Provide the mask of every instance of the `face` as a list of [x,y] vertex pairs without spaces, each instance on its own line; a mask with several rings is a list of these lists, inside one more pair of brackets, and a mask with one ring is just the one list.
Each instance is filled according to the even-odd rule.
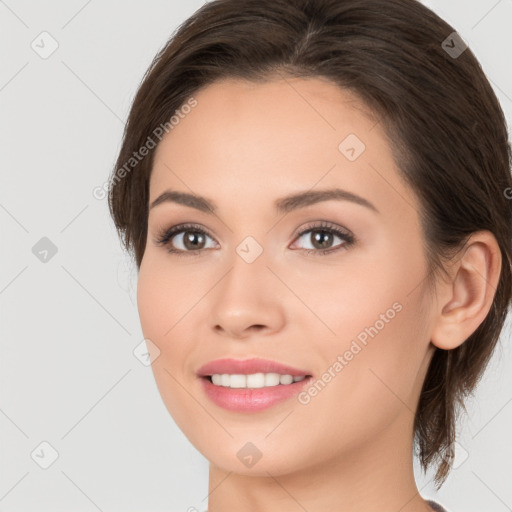
[[[214,466],[242,474],[275,475],[310,470],[313,466],[391,450],[408,438],[419,393],[431,355],[429,305],[426,290],[426,264],[416,196],[401,180],[381,125],[369,116],[356,97],[323,79],[287,79],[255,84],[232,80],[219,81],[194,95],[197,103],[163,139],[157,148],[150,183],[150,207],[147,242],[138,278],[137,300],[143,334],[155,347],[154,375],[165,406],[186,436]],[[251,377],[250,390],[238,388],[238,376],[224,381],[234,388],[219,386],[199,374],[204,364],[226,358],[241,361],[260,358],[297,369],[296,383],[271,385],[273,377]],[[207,374],[289,373],[284,369],[256,367],[210,369]],[[209,200],[212,210],[164,196],[166,192],[193,194]],[[260,457],[256,464],[248,462],[247,454]],[[309,194],[292,201],[284,197]],[[318,192],[339,191],[322,197]]]

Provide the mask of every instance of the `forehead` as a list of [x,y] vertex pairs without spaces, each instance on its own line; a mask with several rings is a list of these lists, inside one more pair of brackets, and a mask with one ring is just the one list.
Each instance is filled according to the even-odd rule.
[[[307,109],[313,116],[323,116],[322,107],[318,111],[314,104],[323,103],[328,108],[334,104],[341,104],[357,110],[364,115],[373,123],[377,121],[377,117],[356,93],[339,86],[326,77],[297,77],[278,75],[271,75],[268,79],[257,81],[244,80],[232,77],[224,78],[206,86],[194,94],[195,98],[212,108],[217,107],[231,111],[246,107],[248,98],[253,105],[257,102],[262,106],[278,105],[298,108],[300,113],[305,114]],[[207,108],[205,104],[202,108]]]
[[[214,133],[236,140],[251,133],[251,127],[258,132],[259,138],[266,132],[272,135],[272,141],[276,131],[285,126],[287,130],[279,132],[279,141],[283,142],[287,138],[287,134],[295,138],[301,134],[312,138],[315,131],[319,136],[336,139],[347,126],[358,127],[361,132],[376,125],[377,118],[358,96],[346,89],[342,89],[325,78],[303,78],[283,77],[264,82],[252,82],[234,79],[224,79],[203,88],[194,95],[198,105],[181,122],[181,132],[188,132],[187,128],[191,128],[200,136],[205,136],[204,132],[213,128],[206,123],[212,123],[222,128],[222,135],[218,129]],[[185,123],[186,118],[196,119],[200,116],[204,130],[190,122]]]
[[[322,78],[286,78],[260,83],[229,79],[210,84],[193,95],[197,103],[163,138],[157,148],[150,184],[150,203],[168,187],[220,199],[218,203],[231,202],[235,199],[244,204],[259,203],[270,195],[277,197],[284,191],[291,192],[312,188],[318,183],[320,188],[340,186],[364,197],[374,196],[376,203],[385,199],[387,194],[407,193],[397,174],[391,150],[382,127],[370,110],[356,95]],[[387,185],[388,190],[382,190],[384,181]]]

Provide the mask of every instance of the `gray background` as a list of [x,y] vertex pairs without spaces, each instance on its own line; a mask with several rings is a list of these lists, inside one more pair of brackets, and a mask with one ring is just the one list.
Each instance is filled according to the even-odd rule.
[[[1,306],[0,403],[1,454],[0,465],[0,508],[1,512],[64,511],[187,511],[191,506],[202,512],[206,507],[208,463],[174,424],[161,400],[150,369],[132,354],[143,338],[136,308],[136,271],[122,249],[108,214],[106,199],[96,199],[91,192],[106,181],[116,156],[130,103],[148,64],[176,27],[204,3],[200,0],[135,2],[84,0],[41,2],[0,0],[0,50],[1,154],[0,219],[2,230],[0,293]],[[499,348],[462,422],[455,469],[439,493],[435,493],[429,473],[425,476],[416,468],[418,487],[423,496],[435,498],[453,512],[504,512],[512,509],[512,442],[512,371],[510,317]],[[510,122],[512,111],[512,69],[509,62],[512,48],[512,0],[438,1],[424,2],[456,28],[480,60]],[[39,445],[46,440],[59,456],[46,470],[39,465],[51,463],[51,448]],[[59,47],[45,59],[39,53],[50,51],[55,40]],[[48,252],[45,263],[41,259],[50,243],[58,252]]]

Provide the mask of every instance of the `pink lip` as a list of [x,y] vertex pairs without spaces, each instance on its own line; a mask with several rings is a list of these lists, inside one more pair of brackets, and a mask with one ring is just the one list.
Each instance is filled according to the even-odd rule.
[[278,373],[282,375],[289,375],[293,376],[310,375],[308,371],[303,370],[291,367],[274,361],[257,358],[243,360],[239,360],[226,358],[212,361],[202,366],[197,373],[200,376],[210,376],[214,374],[243,374],[247,375],[257,373]]
[[[197,372],[200,377],[202,388],[209,399],[222,408],[237,412],[257,412],[275,405],[297,395],[305,386],[310,384],[313,377],[308,372],[272,361],[256,358],[246,360],[222,359],[213,361],[201,367]],[[290,384],[251,389],[245,388],[231,388],[214,385],[208,377],[214,374],[226,374],[233,374],[276,373],[283,375],[301,376],[303,375],[307,377],[301,381]]]

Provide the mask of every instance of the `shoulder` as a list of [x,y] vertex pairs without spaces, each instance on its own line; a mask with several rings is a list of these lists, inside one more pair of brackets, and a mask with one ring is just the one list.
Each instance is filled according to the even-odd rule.
[[431,500],[427,500],[427,502],[432,509],[436,512],[449,512],[439,504],[438,503]]

